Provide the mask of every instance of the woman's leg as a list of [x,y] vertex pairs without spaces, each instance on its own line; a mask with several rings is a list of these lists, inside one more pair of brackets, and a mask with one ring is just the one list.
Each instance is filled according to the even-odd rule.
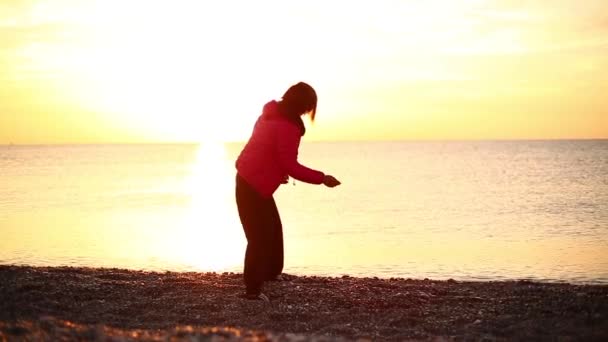
[[270,251],[267,240],[271,234],[270,225],[268,225],[268,219],[271,206],[269,200],[262,197],[248,184],[237,174],[236,185],[236,199],[239,215],[247,240],[247,247],[245,255],[244,268],[244,280],[248,294],[259,294],[262,289],[263,283],[267,278],[269,271],[269,265]]
[[269,216],[270,226],[272,227],[271,244],[269,247],[270,252],[270,269],[269,280],[274,279],[282,273],[284,265],[284,253],[283,230],[279,212],[274,199],[271,200],[269,211]]

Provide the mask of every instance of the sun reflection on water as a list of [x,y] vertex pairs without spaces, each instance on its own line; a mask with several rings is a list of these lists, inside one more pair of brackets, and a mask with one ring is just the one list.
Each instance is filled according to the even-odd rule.
[[175,237],[179,240],[172,251],[180,262],[196,270],[213,271],[219,271],[238,268],[242,262],[244,254],[245,240],[239,224],[237,211],[234,202],[234,168],[231,161],[227,159],[224,144],[217,142],[207,142],[199,145],[190,175],[184,183],[185,187],[184,191],[190,196],[191,200]]

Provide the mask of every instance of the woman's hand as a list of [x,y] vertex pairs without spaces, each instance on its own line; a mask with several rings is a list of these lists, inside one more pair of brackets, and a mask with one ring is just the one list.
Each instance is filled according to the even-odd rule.
[[324,185],[331,188],[335,187],[341,184],[341,182],[339,181],[334,177],[330,175],[325,175],[323,182]]

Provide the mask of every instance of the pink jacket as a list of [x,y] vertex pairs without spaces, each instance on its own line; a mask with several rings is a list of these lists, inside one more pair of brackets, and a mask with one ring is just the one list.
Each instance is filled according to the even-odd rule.
[[264,106],[263,112],[256,122],[252,135],[240,154],[236,162],[237,173],[264,197],[271,197],[287,175],[304,182],[314,184],[321,184],[324,179],[324,173],[311,169],[300,164],[297,159],[300,141],[303,134],[303,127],[283,116],[279,111],[278,102],[272,101]]

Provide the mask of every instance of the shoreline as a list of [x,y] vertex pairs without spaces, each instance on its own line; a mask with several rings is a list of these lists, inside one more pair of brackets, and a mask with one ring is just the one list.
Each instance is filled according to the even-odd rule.
[[[313,270],[307,273],[300,270],[291,268],[288,273],[289,277],[329,278],[329,279],[346,277],[362,279],[398,280],[428,280],[441,282],[450,281],[455,281],[461,283],[486,283],[509,282],[527,282],[543,284],[557,284],[579,286],[579,285],[602,286],[608,286],[608,278],[583,278],[579,277],[570,279],[564,278],[546,278],[529,276],[517,277],[498,277],[484,276],[480,277],[468,276],[454,276],[450,277],[442,275],[435,277],[429,275],[425,275],[418,277],[411,277],[407,274],[389,274],[381,272],[373,275],[366,272],[362,273],[354,273],[345,272],[339,273],[317,272]],[[106,270],[138,273],[179,274],[242,274],[242,265],[218,271],[202,271],[195,267],[168,269],[148,267],[136,267],[132,268],[128,267],[91,266],[62,264],[53,265],[20,263],[2,263],[0,259],[0,268],[5,267],[30,268],[37,269],[83,269],[103,271]]]
[[533,340],[567,339],[572,340],[608,340],[608,285],[577,284],[521,280],[507,281],[467,281],[365,277],[286,276],[287,281],[267,283],[265,290],[273,302],[249,301],[239,298],[243,291],[242,273],[154,272],[106,268],[8,266],[0,264],[0,339],[44,339],[93,340],[97,339],[152,340],[202,338],[285,340],[424,340],[438,338],[450,339]]

